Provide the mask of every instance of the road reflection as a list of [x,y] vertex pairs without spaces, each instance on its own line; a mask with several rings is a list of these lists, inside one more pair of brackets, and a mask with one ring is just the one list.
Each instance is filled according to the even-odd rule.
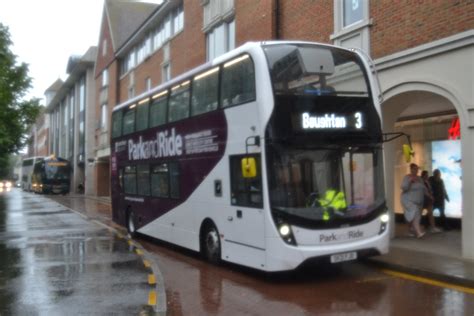
[[158,241],[141,238],[140,242],[144,244],[147,249],[155,254],[164,278],[168,297],[168,315],[239,315],[243,314],[258,315],[413,315],[436,315],[441,311],[441,315],[462,315],[471,314],[474,310],[474,301],[470,295],[424,284],[392,277],[359,262],[348,263],[340,265],[312,265],[289,273],[264,273],[225,263],[220,266],[214,266],[203,261],[197,254]]
[[[20,260],[20,253],[18,249],[7,247],[8,246],[0,242],[0,287],[2,294],[0,297],[0,305],[5,312],[5,314],[11,314],[13,309],[11,303],[17,301],[16,292],[11,290],[8,286],[9,281],[18,277],[21,272],[18,263]],[[5,227],[7,226],[7,217],[5,197],[0,194],[0,231],[5,231]]]
[[150,288],[146,282],[148,273],[140,257],[131,251],[129,244],[108,229],[92,223],[47,198],[12,190],[9,195],[0,195],[0,315],[25,315],[108,314],[127,315],[150,311],[146,306]]

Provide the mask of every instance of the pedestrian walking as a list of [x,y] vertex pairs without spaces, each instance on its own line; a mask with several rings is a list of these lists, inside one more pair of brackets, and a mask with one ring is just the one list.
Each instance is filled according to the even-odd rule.
[[429,180],[433,194],[433,210],[438,209],[440,213],[440,224],[443,229],[447,230],[451,229],[448,223],[445,214],[445,201],[449,201],[449,197],[446,191],[443,179],[442,179],[440,170],[436,168],[433,172],[433,176],[430,177]]
[[430,182],[429,181],[429,177],[428,172],[427,170],[423,170],[421,174],[421,178],[426,189],[424,197],[424,200],[422,210],[426,209],[427,211],[427,217],[428,221],[427,230],[432,233],[438,233],[442,231],[440,229],[436,227],[433,212],[433,204],[434,200]]
[[404,216],[409,226],[409,231],[414,234],[418,238],[422,238],[425,234],[425,232],[421,230],[420,223],[421,215],[426,189],[422,179],[418,175],[419,166],[413,163],[410,166],[410,173],[404,176],[401,186],[402,191],[401,198],[401,202],[404,209]]

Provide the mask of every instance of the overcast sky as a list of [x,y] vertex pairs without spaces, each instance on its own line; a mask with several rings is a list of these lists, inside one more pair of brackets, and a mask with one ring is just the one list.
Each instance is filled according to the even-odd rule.
[[17,61],[29,64],[29,75],[34,81],[27,97],[38,97],[44,100],[44,91],[49,87],[59,78],[63,80],[67,79],[66,69],[68,60],[71,55],[83,55],[90,46],[97,46],[103,7],[103,0],[0,0],[0,23],[8,27],[13,45],[10,50],[17,56]]

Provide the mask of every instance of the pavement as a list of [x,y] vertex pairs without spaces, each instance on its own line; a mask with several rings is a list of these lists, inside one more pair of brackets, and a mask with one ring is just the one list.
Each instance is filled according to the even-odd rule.
[[381,267],[426,278],[474,289],[474,260],[466,259],[462,257],[462,232],[460,228],[450,230],[439,233],[428,233],[422,238],[418,239],[409,235],[407,225],[403,223],[396,223],[395,228],[395,236],[391,241],[389,254],[372,258],[370,262]]
[[[409,236],[406,224],[400,222],[396,222],[395,227],[395,237],[391,240],[389,253],[385,255],[369,258],[367,262],[382,268],[426,278],[437,281],[474,289],[474,260],[469,260],[462,257],[461,230],[460,228],[438,233],[427,233],[424,237],[419,239]],[[100,220],[108,222],[108,224],[112,224],[110,209],[111,202],[109,197],[94,197],[79,195],[71,195],[53,199],[60,201],[62,199],[69,199],[69,207],[76,210],[74,204],[86,206],[88,210],[83,209],[83,211],[90,212],[90,208],[98,207],[100,215]],[[70,203],[75,201],[80,203]]]
[[[159,267],[154,261],[151,254],[143,248],[140,244],[135,241],[130,239],[125,228],[117,224],[112,221],[111,204],[110,197],[100,197],[86,196],[78,194],[70,194],[66,195],[48,195],[47,197],[82,215],[87,220],[95,222],[100,225],[105,225],[121,239],[125,239],[129,245],[129,249],[141,257],[144,265],[149,270],[148,279],[148,283],[152,289],[149,291],[148,304],[154,311],[153,315],[166,315],[167,311],[166,298],[166,293],[162,276]],[[148,315],[147,311],[140,311],[139,315]]]

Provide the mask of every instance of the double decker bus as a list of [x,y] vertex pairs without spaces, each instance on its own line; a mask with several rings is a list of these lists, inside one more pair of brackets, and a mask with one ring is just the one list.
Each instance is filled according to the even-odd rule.
[[31,177],[31,188],[33,192],[47,194],[67,194],[70,190],[70,173],[71,173],[69,160],[53,156],[47,156],[49,157],[38,158],[35,160]]
[[34,166],[36,162],[41,160],[45,157],[38,156],[40,157],[30,157],[22,159],[21,168],[21,179],[20,177],[21,184],[21,188],[25,191],[32,191],[32,178]]
[[114,108],[112,116],[111,150],[111,179],[113,220],[127,227],[131,234],[139,233],[200,252],[211,262],[222,260],[266,271],[291,270],[310,260],[326,260],[333,263],[386,253],[389,249],[388,214],[385,202],[380,107],[376,79],[370,68],[370,61],[361,52],[311,42],[251,42],[244,45]]

